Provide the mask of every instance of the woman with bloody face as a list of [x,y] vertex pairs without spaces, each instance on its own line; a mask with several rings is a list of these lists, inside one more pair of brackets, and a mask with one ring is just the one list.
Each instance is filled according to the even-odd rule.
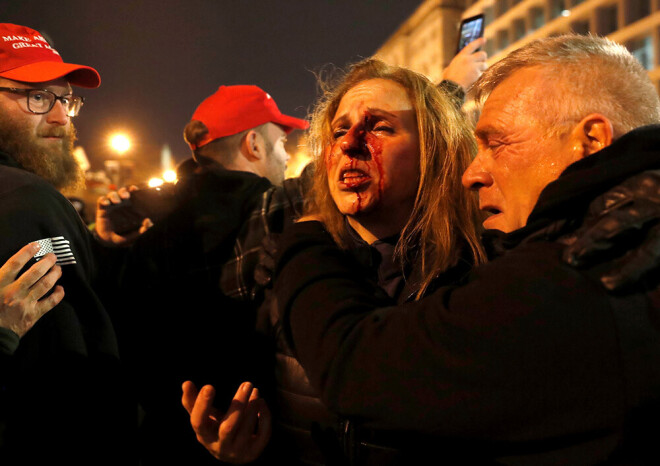
[[[418,299],[438,286],[460,282],[474,264],[482,262],[485,258],[479,239],[480,218],[476,198],[460,186],[460,178],[476,150],[470,127],[455,98],[419,74],[372,58],[354,65],[339,84],[326,91],[313,113],[308,142],[311,154],[315,157],[314,178],[307,210],[311,217],[321,220],[338,245],[352,253],[364,267],[364,271],[383,291],[383,299],[395,299],[399,302]],[[421,451],[419,438],[411,439],[401,433],[376,432],[354,420],[338,418],[326,410],[307,380],[297,360],[288,336],[281,332],[276,306],[270,305],[269,311],[277,341],[277,390],[275,412],[276,426],[272,444],[305,464],[405,464]],[[322,264],[308,264],[313,268]]]
[[[465,260],[472,263],[482,262],[484,258],[479,237],[480,216],[476,197],[462,189],[460,178],[477,150],[470,126],[455,100],[421,75],[405,68],[391,66],[375,59],[368,59],[353,66],[340,84],[326,94],[315,109],[310,130],[310,150],[316,157],[315,175],[309,212],[318,216],[340,246],[348,248],[355,232],[364,241],[371,244],[387,238],[395,238],[395,259],[404,271],[417,267],[416,296],[421,296],[439,274]],[[407,283],[410,275],[404,272],[402,279]]]
[[[483,70],[485,57],[467,49],[446,70],[446,76],[456,82],[443,81],[438,88],[422,75],[372,59],[355,64],[337,84],[328,88],[316,106],[308,139],[309,151],[315,157],[313,182],[306,213],[322,219],[338,244],[357,258],[374,283],[382,287],[383,299],[415,300],[437,286],[460,281],[472,265],[484,260],[478,237],[479,221],[476,198],[460,186],[460,177],[476,149],[469,125],[460,109],[464,93],[457,91],[470,85]],[[391,440],[351,420],[340,418],[326,409],[307,379],[282,328],[275,300],[266,299],[259,312],[258,327],[274,344],[275,394],[266,398],[274,413],[275,423],[267,451],[259,459],[267,463],[275,457],[282,464],[328,465],[337,464],[399,464],[411,459],[411,450],[419,451],[417,441],[410,442],[398,433]],[[210,408],[213,399],[184,391],[183,406],[199,414],[190,416],[199,441],[217,457],[240,463],[260,455],[267,435],[251,434],[251,426],[267,427],[268,422],[249,412],[250,403],[238,403],[222,417]],[[248,406],[244,414],[239,406]]]

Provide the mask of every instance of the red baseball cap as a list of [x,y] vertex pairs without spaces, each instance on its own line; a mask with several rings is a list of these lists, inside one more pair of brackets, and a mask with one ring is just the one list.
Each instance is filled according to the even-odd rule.
[[64,63],[60,55],[46,40],[38,31],[27,27],[8,23],[0,23],[0,76],[12,80],[31,83],[38,82],[46,82],[66,76],[70,84],[87,88],[97,88],[100,84],[100,77],[98,72],[91,67],[73,64]]
[[208,129],[208,133],[199,144],[190,147],[194,150],[216,139],[235,134],[261,125],[269,122],[281,125],[287,134],[296,129],[307,129],[309,125],[307,121],[282,114],[271,96],[257,86],[251,85],[235,85],[231,86],[220,86],[218,90],[199,105],[192,116],[192,120],[202,121]]

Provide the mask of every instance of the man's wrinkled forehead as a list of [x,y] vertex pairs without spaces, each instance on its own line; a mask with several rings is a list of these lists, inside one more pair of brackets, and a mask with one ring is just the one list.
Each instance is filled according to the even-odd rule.
[[487,116],[492,118],[493,114],[517,115],[530,117],[535,116],[545,108],[546,99],[558,98],[557,93],[558,82],[548,76],[545,69],[539,66],[532,66],[518,69],[504,79],[491,90],[480,109],[480,116],[477,125]]

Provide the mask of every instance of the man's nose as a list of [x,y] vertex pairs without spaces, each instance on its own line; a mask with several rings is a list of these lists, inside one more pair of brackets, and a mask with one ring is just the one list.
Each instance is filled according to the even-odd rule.
[[58,100],[56,100],[54,105],[48,113],[47,116],[47,122],[51,124],[62,125],[66,125],[69,121],[69,117],[62,103]]
[[481,163],[479,156],[478,155],[467,168],[462,177],[462,184],[467,189],[474,190],[478,190],[482,187],[492,186],[493,180],[489,172],[484,169]]

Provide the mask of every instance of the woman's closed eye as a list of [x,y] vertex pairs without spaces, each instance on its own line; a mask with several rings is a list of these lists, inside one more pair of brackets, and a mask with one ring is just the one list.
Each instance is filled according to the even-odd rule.
[[373,131],[377,131],[390,133],[394,133],[395,131],[393,127],[389,125],[385,124],[376,124],[373,129]]
[[347,129],[345,128],[337,128],[333,130],[332,134],[332,138],[336,140],[337,139],[341,137],[347,133]]

